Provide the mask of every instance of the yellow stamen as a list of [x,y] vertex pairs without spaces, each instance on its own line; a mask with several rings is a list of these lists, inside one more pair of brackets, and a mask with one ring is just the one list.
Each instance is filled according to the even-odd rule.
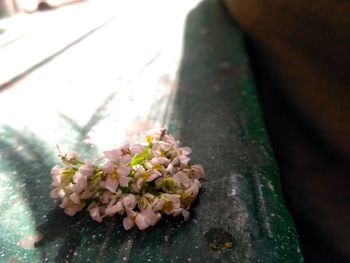
[[119,175],[115,170],[111,175],[111,176],[113,179],[117,179],[118,180],[119,179]]
[[157,163],[153,165],[154,170],[160,171],[161,169],[161,165],[158,163]]
[[228,249],[233,247],[233,242],[225,242],[224,245],[224,247]]
[[147,142],[149,143],[153,141],[153,137],[149,135],[147,135],[146,138]]
[[142,172],[141,177],[145,180],[147,180],[150,175],[150,172],[148,171],[143,173]]
[[173,202],[170,200],[166,200],[164,204],[163,209],[165,212],[170,212],[172,210],[173,206]]

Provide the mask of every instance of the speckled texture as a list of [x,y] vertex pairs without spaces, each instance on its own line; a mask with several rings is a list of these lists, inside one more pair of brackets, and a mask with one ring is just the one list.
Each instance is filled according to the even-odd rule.
[[[138,38],[138,34],[129,37],[150,47],[142,58],[135,58],[132,79],[113,82],[97,89],[85,90],[84,86],[92,77],[86,74],[87,82],[70,84],[72,94],[90,94],[95,100],[82,99],[78,105],[75,100],[66,99],[64,103],[47,103],[37,98],[22,103],[28,110],[16,115],[19,109],[11,104],[4,105],[5,101],[16,101],[16,87],[0,94],[0,110],[18,118],[1,117],[0,134],[0,197],[1,202],[0,227],[0,262],[7,262],[277,262],[303,262],[297,236],[292,221],[282,201],[277,172],[263,124],[251,74],[240,33],[231,22],[218,1],[205,1],[190,12],[186,20],[182,59],[179,46],[172,41],[159,42],[156,38]],[[98,155],[102,150],[88,143],[95,142],[103,149],[114,146],[127,135],[132,136],[138,129],[166,125],[183,143],[193,148],[193,161],[205,164],[207,176],[203,189],[191,211],[191,219],[185,223],[180,219],[164,218],[157,226],[142,232],[135,229],[131,231],[123,230],[120,219],[109,218],[100,224],[92,221],[87,213],[81,213],[74,217],[67,216],[49,196],[50,188],[50,169],[58,160],[55,150],[56,142],[64,149],[83,151],[86,157]],[[98,33],[95,41],[88,39],[40,70],[20,85],[27,88],[33,83],[40,83],[44,73],[60,70],[61,75],[52,77],[49,83],[68,78],[70,72],[64,70],[65,66],[76,61],[75,56],[84,48],[92,52],[95,45],[119,26],[112,23]],[[181,39],[180,24],[166,24],[174,18],[182,19],[188,7],[173,13],[168,19],[161,17],[169,30],[164,38],[175,35]],[[45,82],[35,87],[30,91],[48,95]],[[163,12],[149,10],[138,14],[144,19],[153,11],[156,18]],[[166,34],[154,23],[153,34]],[[59,93],[53,88],[49,93],[54,96]],[[227,242],[232,242],[232,246],[221,247]],[[112,78],[109,70],[104,77]],[[179,72],[175,66],[181,60]],[[37,113],[40,118],[30,118]],[[169,6],[162,6],[163,10],[168,10]]]

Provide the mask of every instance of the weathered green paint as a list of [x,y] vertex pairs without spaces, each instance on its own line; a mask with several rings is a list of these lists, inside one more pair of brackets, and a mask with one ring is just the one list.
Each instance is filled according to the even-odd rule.
[[[177,89],[166,87],[150,88],[144,93],[143,87],[125,85],[113,90],[85,123],[81,120],[77,121],[46,104],[36,106],[50,113],[42,116],[41,126],[34,120],[23,126],[24,120],[19,124],[0,123],[0,208],[0,262],[214,262],[267,262],[271,263],[290,262],[303,262],[295,228],[282,199],[279,183],[278,173],[262,120],[261,112],[241,35],[218,1],[204,1],[189,13],[186,21],[183,55],[178,73]],[[51,176],[49,170],[58,161],[54,144],[59,143],[63,148],[83,151],[86,157],[96,156],[99,152],[96,147],[81,143],[91,131],[100,127],[123,128],[121,118],[133,119],[132,125],[139,126],[143,116],[140,99],[150,92],[154,93],[147,121],[152,124],[159,122],[167,126],[183,143],[193,148],[193,162],[204,163],[207,176],[203,184],[203,190],[191,211],[191,219],[185,223],[179,219],[165,218],[159,225],[142,232],[135,229],[131,231],[122,230],[120,219],[109,218],[100,224],[92,221],[86,212],[73,217],[66,216],[49,197]],[[156,52],[151,61],[151,69],[142,73],[146,77],[156,72],[156,80],[162,79],[162,55]],[[225,242],[232,242],[232,247],[225,248]]]

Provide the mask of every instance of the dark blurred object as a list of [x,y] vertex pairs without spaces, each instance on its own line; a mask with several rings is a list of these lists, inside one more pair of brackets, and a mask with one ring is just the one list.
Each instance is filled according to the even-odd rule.
[[294,218],[300,235],[306,262],[350,262],[350,178],[350,123],[349,119],[350,111],[349,71],[350,67],[350,2],[341,0],[302,1],[270,0],[266,1],[248,0],[225,0],[226,6],[233,17],[241,26],[247,37],[248,49],[256,77],[258,90],[260,94],[266,122],[281,173],[282,184],[286,200]]

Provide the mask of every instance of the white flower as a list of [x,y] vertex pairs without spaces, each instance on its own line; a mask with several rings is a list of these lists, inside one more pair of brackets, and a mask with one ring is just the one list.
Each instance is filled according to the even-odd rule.
[[60,154],[63,163],[63,167],[54,166],[51,171],[53,189],[50,193],[50,197],[61,199],[60,207],[64,209],[65,213],[72,216],[83,209],[90,198],[94,200],[87,208],[92,219],[98,222],[102,221],[104,217],[117,215],[126,215],[123,219],[123,225],[126,230],[130,229],[136,225],[140,231],[156,224],[164,214],[175,216],[182,215],[184,220],[188,220],[190,215],[189,210],[201,187],[200,179],[204,178],[205,173],[202,164],[190,165],[190,155],[192,151],[190,147],[179,147],[180,143],[173,136],[168,134],[166,129],[156,129],[145,134],[143,142],[133,145],[125,144],[116,149],[103,152],[107,160],[103,165],[95,165],[89,161],[80,161],[77,153],[67,154]]
[[130,167],[122,166],[120,167],[115,170],[111,172],[113,173],[107,175],[106,180],[101,182],[101,186],[107,189],[112,192],[116,192],[119,185],[123,187],[127,187],[130,180],[130,178],[128,176],[129,172],[130,174],[131,169]]
[[182,212],[181,204],[180,195],[172,194],[162,194],[161,198],[165,201],[164,202],[162,209],[162,213],[163,212],[168,215],[172,215],[175,216]]
[[126,165],[130,162],[132,158],[130,154],[131,153],[128,144],[125,144],[116,149],[109,151],[105,151],[103,152],[105,156],[115,164],[117,165],[121,164],[122,165]]
[[117,191],[118,186],[127,187],[130,180],[128,176],[131,171],[131,167],[128,165],[131,160],[130,150],[128,145],[124,145],[119,148],[111,151],[105,151],[104,153],[106,157],[111,161],[106,162],[101,168],[103,172],[107,177],[105,181],[100,184],[104,187],[110,191],[113,192]]

